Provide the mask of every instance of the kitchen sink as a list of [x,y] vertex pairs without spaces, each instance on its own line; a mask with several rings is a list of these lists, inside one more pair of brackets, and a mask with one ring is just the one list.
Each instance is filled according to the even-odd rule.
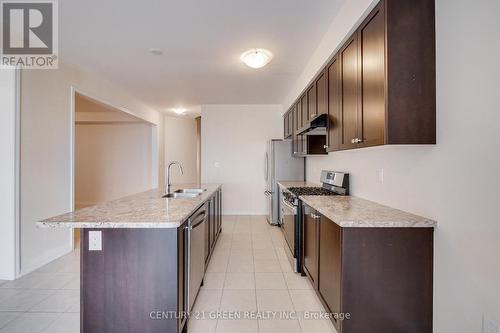
[[195,198],[201,195],[201,193],[197,193],[179,192],[171,192],[173,193],[169,193],[162,196],[162,198]]
[[191,188],[187,189],[179,189],[171,193],[166,194],[161,197],[165,198],[195,198],[201,195],[207,189],[202,189]]
[[184,193],[188,194],[189,193],[200,194],[206,191],[206,189],[190,188],[186,188],[188,189],[179,189],[173,192],[176,193]]

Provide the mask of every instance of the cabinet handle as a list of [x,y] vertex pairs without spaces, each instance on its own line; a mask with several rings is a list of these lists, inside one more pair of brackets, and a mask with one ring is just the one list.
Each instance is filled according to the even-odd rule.
[[351,143],[362,143],[363,141],[364,140],[357,138],[355,138],[351,140]]
[[324,145],[323,148],[326,149],[328,148],[328,145]]
[[314,219],[319,219],[320,217],[320,215],[313,213],[311,213],[311,217]]

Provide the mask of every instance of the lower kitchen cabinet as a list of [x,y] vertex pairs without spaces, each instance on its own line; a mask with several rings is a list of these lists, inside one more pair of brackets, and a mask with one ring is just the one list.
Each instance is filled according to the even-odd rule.
[[303,271],[308,276],[315,288],[318,288],[318,270],[319,234],[319,224],[318,215],[308,206],[304,206],[303,231],[303,249],[302,253],[303,257],[302,261],[303,263]]
[[433,228],[382,228],[360,227],[343,228],[305,204],[304,213],[303,269],[328,312],[332,313],[332,322],[339,333],[428,333],[432,332],[433,294]]
[[215,245],[222,228],[222,191],[218,190],[208,201],[208,210],[207,215],[208,225],[205,232],[206,263],[207,266]]
[[[187,280],[187,250],[186,246],[187,234],[187,221],[182,226],[177,229],[177,249],[178,265],[177,263],[178,271],[177,269],[178,277],[178,288],[177,292],[178,304],[178,314],[184,314],[188,312],[187,297],[187,291],[188,287]],[[187,320],[187,316],[180,315],[178,319],[178,332],[182,332],[186,324]]]

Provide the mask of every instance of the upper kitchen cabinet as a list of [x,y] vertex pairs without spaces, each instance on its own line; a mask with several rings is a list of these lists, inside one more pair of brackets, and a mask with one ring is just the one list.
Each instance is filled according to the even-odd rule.
[[340,109],[340,99],[341,95],[340,74],[338,57],[336,54],[328,65],[326,70],[327,92],[327,100],[328,124],[328,137],[327,150],[331,151],[340,150],[340,139],[342,127],[342,119]]
[[341,89],[340,94],[340,117],[342,121],[340,129],[339,145],[341,149],[356,148],[355,139],[360,136],[358,132],[359,129],[360,117],[358,105],[359,91],[358,70],[359,66],[358,43],[357,35],[354,35],[346,42],[339,52],[340,78]]
[[311,118],[324,114],[327,114],[328,110],[327,85],[327,75],[326,71],[321,72],[316,80],[315,85],[315,105],[316,109]]
[[313,82],[298,99],[296,103],[301,106],[299,129],[303,128],[316,115],[328,113],[328,129],[327,152],[341,150],[388,144],[436,144],[435,31],[435,10],[434,0],[381,0],[356,30],[339,49],[326,67],[314,78]]
[[371,12],[340,52],[341,66],[341,115],[343,119],[340,147],[344,149],[387,144],[434,144],[436,140],[435,69],[435,45],[434,0],[413,1],[407,0],[382,0]]
[[309,121],[317,115],[316,96],[316,88],[314,84],[307,89],[306,93],[307,97],[308,115],[307,121]]
[[307,93],[305,93],[301,96],[300,100],[301,110],[301,120],[299,128],[301,128],[305,126],[309,120],[309,110],[308,106]]
[[283,118],[284,132],[284,138],[287,139],[291,137],[293,133],[293,125],[292,121],[293,113],[293,108],[292,108],[286,112]]

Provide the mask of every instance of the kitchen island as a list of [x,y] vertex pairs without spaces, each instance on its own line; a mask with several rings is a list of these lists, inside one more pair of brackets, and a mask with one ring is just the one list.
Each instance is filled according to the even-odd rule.
[[187,331],[187,313],[192,309],[208,263],[221,230],[222,186],[218,184],[202,184],[198,186],[190,184],[181,187],[189,189],[199,188],[205,190],[175,198],[163,198],[164,191],[159,189],[152,190],[47,219],[38,223],[40,227],[62,228],[81,228],[81,316],[80,332],[153,332],[174,333]]

